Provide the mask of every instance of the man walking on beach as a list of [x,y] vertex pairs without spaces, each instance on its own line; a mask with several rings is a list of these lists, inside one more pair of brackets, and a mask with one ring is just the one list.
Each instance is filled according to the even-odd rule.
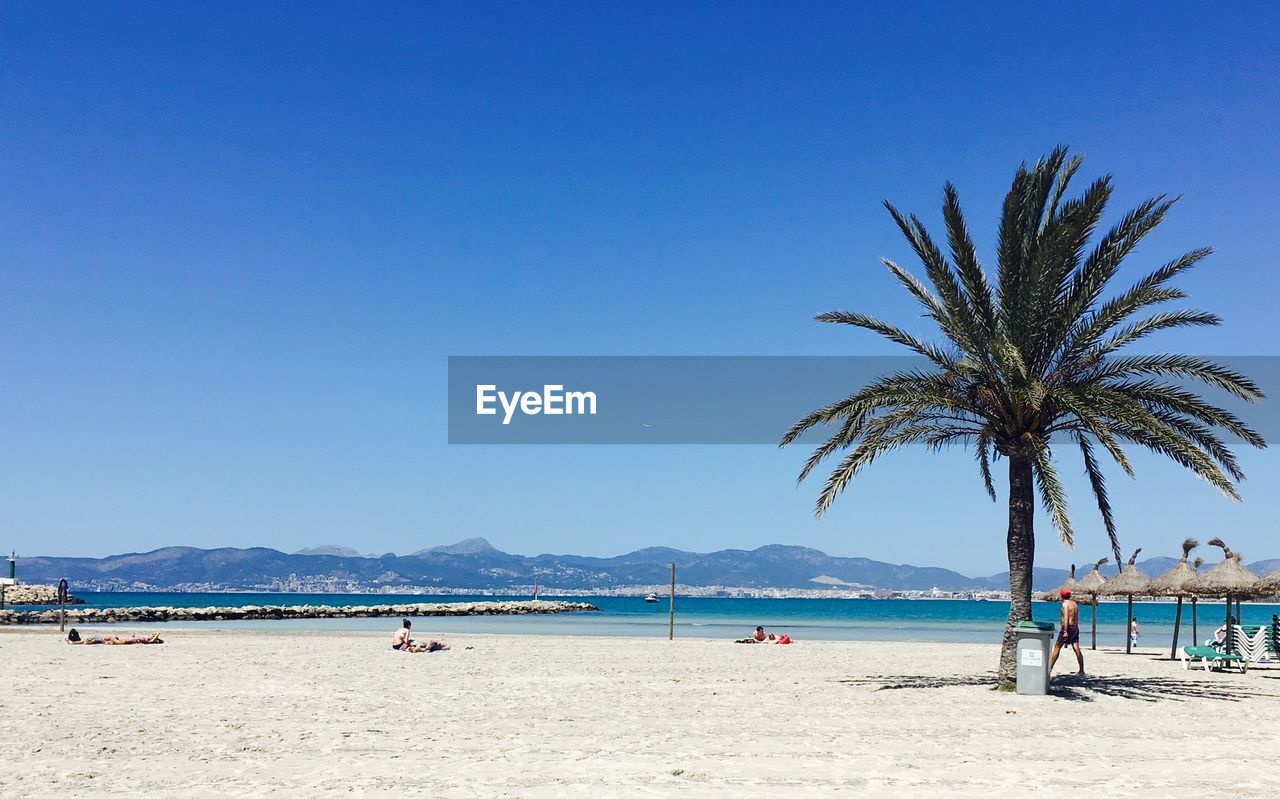
[[1051,656],[1050,670],[1051,672],[1064,645],[1070,645],[1074,650],[1079,666],[1078,676],[1084,677],[1084,658],[1079,642],[1078,603],[1071,598],[1072,592],[1064,587],[1061,591],[1062,606],[1061,615],[1061,629]]

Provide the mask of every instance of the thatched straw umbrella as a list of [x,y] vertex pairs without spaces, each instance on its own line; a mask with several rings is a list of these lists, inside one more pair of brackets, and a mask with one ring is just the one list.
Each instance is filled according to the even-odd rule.
[[1099,572],[1099,567],[1108,560],[1104,557],[1098,560],[1093,566],[1092,570],[1077,582],[1074,591],[1078,594],[1089,596],[1091,608],[1091,617],[1092,639],[1090,648],[1096,650],[1096,618],[1097,594],[1099,589],[1105,584],[1106,580]]
[[1175,625],[1170,655],[1170,659],[1175,659],[1179,640],[1181,611],[1184,597],[1189,596],[1186,585],[1197,576],[1187,563],[1189,552],[1199,544],[1195,539],[1187,538],[1182,545],[1182,555],[1180,560],[1174,567],[1151,581],[1147,588],[1148,593],[1155,596],[1176,597],[1177,601],[1175,616]]
[[1280,568],[1277,568],[1262,578],[1256,588],[1255,593],[1256,596],[1269,598],[1280,597]]
[[1074,593],[1077,589],[1076,588],[1075,572],[1076,568],[1075,564],[1071,564],[1068,578],[1062,585],[1050,591],[1039,594],[1037,598],[1042,601],[1051,602],[1056,602],[1061,600],[1061,591],[1068,590]]
[[[1242,565],[1240,553],[1232,552],[1221,539],[1215,537],[1207,543],[1224,549],[1224,560],[1203,574],[1199,575],[1188,587],[1191,592],[1199,596],[1225,596],[1227,606],[1225,623],[1227,627],[1227,636],[1228,648],[1231,638],[1232,600],[1251,596],[1259,584],[1258,577]],[[1237,604],[1236,615],[1238,624],[1240,612]]]
[[[1126,625],[1131,624],[1133,595],[1146,593],[1151,580],[1135,566],[1136,558],[1141,551],[1139,547],[1134,552],[1121,572],[1116,576],[1105,582],[1102,587],[1098,589],[1097,594],[1111,596],[1127,596],[1127,606]],[[1131,654],[1132,639],[1126,626],[1126,654]]]

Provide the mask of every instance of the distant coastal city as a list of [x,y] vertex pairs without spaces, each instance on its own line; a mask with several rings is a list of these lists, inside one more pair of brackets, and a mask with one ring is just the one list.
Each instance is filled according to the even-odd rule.
[[[544,588],[532,584],[495,587],[444,587],[425,585],[374,585],[322,576],[290,574],[286,577],[248,586],[232,586],[222,583],[181,583],[166,585],[108,579],[79,581],[76,585],[78,591],[105,592],[256,593],[345,594],[451,596],[523,596],[560,597],[578,596],[643,597],[650,594],[668,595],[670,584],[642,584],[616,587]],[[927,590],[895,590],[871,587],[857,588],[783,588],[678,584],[675,592],[680,597],[803,599],[934,599],[1008,601],[1009,591],[947,591],[935,587]]]
[[[10,583],[55,585],[65,578],[72,593],[107,592],[178,593],[266,593],[496,597],[624,597],[665,596],[671,591],[673,563],[677,595],[684,597],[774,599],[959,600],[1006,602],[1010,599],[1007,573],[973,578],[945,568],[885,563],[864,558],[835,556],[811,548],[783,545],[705,553],[653,547],[610,557],[570,555],[519,555],[500,551],[479,537],[447,545],[433,546],[401,556],[363,554],[345,547],[320,547],[289,553],[262,547],[245,549],[176,547],[96,558],[29,557],[9,556]],[[1070,577],[1067,569],[1035,568],[1035,591],[1053,591]],[[1147,574],[1161,574],[1177,563],[1170,557],[1152,557],[1138,564]],[[1280,565],[1280,561],[1263,560],[1250,564],[1255,573],[1265,574]],[[1099,575],[1108,578],[1119,570],[1113,563],[1098,563]]]

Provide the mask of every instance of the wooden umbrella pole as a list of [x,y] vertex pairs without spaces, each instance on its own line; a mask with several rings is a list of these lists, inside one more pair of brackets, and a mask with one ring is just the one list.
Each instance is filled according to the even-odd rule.
[[1191,600],[1192,610],[1193,636],[1193,645],[1199,645],[1198,629],[1197,612],[1198,598],[1193,596]]
[[1095,594],[1092,598],[1091,609],[1091,650],[1096,650],[1097,626],[1096,620],[1097,610],[1097,598]]
[[1180,626],[1180,622],[1183,600],[1183,596],[1178,596],[1177,599],[1175,615],[1175,624],[1173,634],[1173,639],[1170,654],[1170,660],[1175,659],[1179,641]]
[[1223,651],[1230,654],[1233,650],[1232,643],[1232,627],[1231,623],[1232,613],[1232,597],[1227,594],[1226,601],[1226,609],[1227,607],[1226,617],[1224,621],[1225,635],[1223,646]]
[[1132,605],[1133,601],[1131,593],[1127,598],[1126,630],[1125,628],[1126,638],[1126,654],[1131,654],[1132,642],[1132,633],[1131,635],[1133,615],[1132,614]]

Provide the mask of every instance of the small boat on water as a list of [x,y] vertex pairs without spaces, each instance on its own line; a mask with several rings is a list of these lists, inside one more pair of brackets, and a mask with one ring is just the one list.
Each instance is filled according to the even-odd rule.
[[659,601],[658,596],[654,593],[650,593],[645,597],[644,601],[647,603],[656,603]]

